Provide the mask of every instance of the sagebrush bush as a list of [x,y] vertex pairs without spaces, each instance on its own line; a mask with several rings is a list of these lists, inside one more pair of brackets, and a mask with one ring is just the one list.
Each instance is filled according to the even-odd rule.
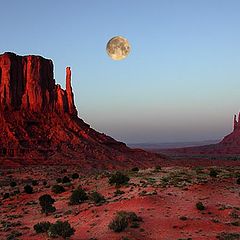
[[236,184],[240,184],[240,178],[238,178],[236,182],[238,183]]
[[37,186],[38,185],[38,181],[36,180],[32,180],[32,186]]
[[210,169],[209,175],[212,177],[217,177],[218,173],[215,169]]
[[117,171],[117,172],[111,175],[109,179],[109,183],[112,185],[115,184],[117,186],[123,185],[128,183],[129,179],[130,181],[129,177],[121,172]]
[[121,195],[125,193],[125,192],[119,189],[117,189],[114,193],[115,196]]
[[13,194],[15,195],[20,194],[20,190],[19,189],[15,189],[17,190],[14,190]]
[[124,230],[128,227],[128,220],[125,216],[119,215],[118,215],[110,222],[109,227],[109,228],[115,232],[120,232]]
[[139,227],[139,222],[142,221],[142,218],[137,216],[136,213],[133,212],[119,211],[115,217],[110,223],[109,225],[108,225],[110,229],[116,232],[120,232],[126,229],[128,226],[130,223],[133,228],[138,227]]
[[62,222],[63,221],[58,221],[54,224],[51,224],[49,229],[48,230],[48,235],[51,237],[61,237],[65,239],[68,238],[74,234],[75,230],[76,229],[72,228],[70,224],[66,221]]
[[13,187],[17,186],[17,183],[15,181],[11,181],[13,182],[10,182],[10,186]]
[[157,165],[155,168],[156,171],[160,171],[161,170],[161,166]]
[[106,201],[103,195],[99,193],[96,191],[95,191],[91,193],[89,197],[93,202],[97,204],[102,203],[104,203]]
[[131,171],[136,172],[140,171],[139,170],[139,168],[137,167],[133,167],[131,170]]
[[71,182],[70,178],[66,176],[64,176],[62,180],[62,183],[67,183]]
[[3,198],[4,199],[6,199],[10,197],[10,194],[8,193],[4,193]]
[[36,232],[37,233],[43,233],[48,231],[50,227],[51,223],[47,221],[48,222],[40,222],[34,225],[34,229]]
[[22,236],[22,233],[18,231],[14,230],[9,234],[7,235],[6,240],[17,240],[18,238],[18,237]]
[[220,240],[239,240],[240,238],[240,233],[232,233],[228,232],[228,233],[223,232],[219,234],[216,238]]
[[53,192],[57,194],[65,192],[65,190],[63,186],[59,185],[53,185],[51,189],[52,191]]
[[80,188],[81,189],[77,189],[73,191],[71,196],[70,197],[70,205],[74,205],[79,204],[83,202],[88,199],[87,192],[86,194],[85,190]]
[[57,178],[56,181],[58,183],[62,183],[62,178]]
[[45,213],[47,215],[49,213],[55,212],[56,210],[57,209],[53,206],[52,206],[55,201],[55,199],[53,199],[49,194],[45,194],[40,197],[39,198],[39,203],[42,208],[42,213]]
[[79,178],[79,174],[77,173],[73,173],[72,175],[72,179],[78,179]]
[[32,194],[33,193],[33,189],[31,185],[25,185],[24,187],[24,191],[28,194]]
[[196,204],[196,208],[201,211],[206,209],[205,208],[205,207],[202,202],[197,202]]

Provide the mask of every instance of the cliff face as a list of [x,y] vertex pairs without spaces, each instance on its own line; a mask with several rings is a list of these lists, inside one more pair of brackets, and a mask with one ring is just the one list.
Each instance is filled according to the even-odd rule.
[[71,72],[70,67],[67,67],[66,72],[67,75],[66,80],[66,90],[61,89],[60,85],[55,85],[55,81],[53,77],[53,64],[51,60],[45,59],[39,56],[18,56],[12,53],[6,53],[0,56],[0,104],[2,111],[11,110],[26,110],[34,112],[45,111],[55,111],[59,113],[64,112],[74,115],[78,115],[74,103],[71,82]]
[[10,161],[12,165],[53,163],[54,164],[58,163],[71,164],[73,160],[84,165],[107,168],[110,160],[114,166],[128,166],[132,162],[133,165],[137,164],[149,166],[149,158],[154,159],[163,159],[158,155],[130,149],[124,143],[119,142],[108,136],[102,133],[97,132],[77,116],[77,111],[74,102],[74,97],[71,84],[71,71],[70,67],[66,67],[66,90],[62,89],[60,85],[55,84],[53,73],[53,65],[52,61],[39,56],[19,56],[13,53],[6,53],[0,56],[0,124],[1,128],[0,135],[0,165],[6,165],[6,161]]

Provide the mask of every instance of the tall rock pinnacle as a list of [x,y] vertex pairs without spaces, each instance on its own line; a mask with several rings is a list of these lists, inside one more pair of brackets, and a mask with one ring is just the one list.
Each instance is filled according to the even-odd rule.
[[237,125],[238,123],[236,117],[236,115],[234,115],[233,124],[233,130],[236,130],[237,129]]
[[77,111],[75,106],[74,103],[74,96],[72,91],[71,80],[71,71],[70,67],[67,67],[66,70],[66,92],[67,96],[68,110],[69,114],[73,115],[77,115]]

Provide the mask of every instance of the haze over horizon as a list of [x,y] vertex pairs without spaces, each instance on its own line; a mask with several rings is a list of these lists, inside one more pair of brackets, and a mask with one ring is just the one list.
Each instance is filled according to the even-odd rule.
[[[10,0],[1,4],[0,25],[1,29],[0,48],[1,53],[8,51],[23,55],[36,54],[52,59],[54,63],[56,82],[61,84],[65,89],[65,66],[71,66],[72,70],[73,89],[76,103],[80,117],[94,128],[124,142],[131,143],[141,143],[180,142],[221,139],[232,130],[232,116],[240,110],[240,67],[240,34],[239,30],[240,18],[240,2],[236,0],[170,1],[128,1],[124,0],[120,2],[108,0],[104,1],[50,1],[44,0],[40,2]],[[105,49],[107,42],[112,36],[121,35],[128,39],[132,48],[130,55],[123,61],[113,61],[107,55]]]

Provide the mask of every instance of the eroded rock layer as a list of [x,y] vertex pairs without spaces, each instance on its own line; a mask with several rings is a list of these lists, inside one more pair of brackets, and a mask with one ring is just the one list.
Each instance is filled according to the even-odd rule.
[[129,148],[123,143],[119,142],[104,134],[96,131],[78,117],[77,111],[74,102],[74,97],[71,84],[71,71],[70,67],[66,67],[66,90],[62,89],[60,85],[56,84],[53,74],[53,62],[40,56],[19,56],[13,53],[4,53],[0,58],[0,124],[1,128],[0,137],[0,164],[7,165],[46,164],[53,164],[60,163],[69,164],[82,162],[83,167],[108,168],[108,166],[121,167],[140,165],[148,166],[164,159],[160,155],[145,152],[141,150],[133,150]]

